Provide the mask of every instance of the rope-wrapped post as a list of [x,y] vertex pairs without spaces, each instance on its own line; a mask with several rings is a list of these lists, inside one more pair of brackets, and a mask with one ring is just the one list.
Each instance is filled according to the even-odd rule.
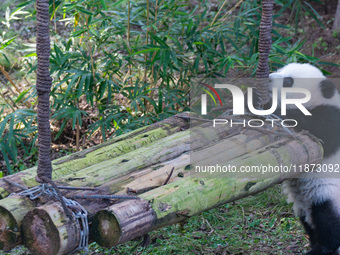
[[65,212],[71,220],[72,216],[65,203],[60,192],[52,180],[52,166],[50,154],[51,142],[51,135],[49,119],[50,112],[49,103],[49,97],[51,89],[52,80],[49,69],[50,46],[49,25],[50,16],[49,13],[49,0],[36,0],[37,32],[37,42],[36,47],[38,63],[37,70],[37,77],[36,88],[38,96],[38,110],[37,114],[38,122],[38,149],[39,155],[37,172],[36,181],[40,183],[49,183],[56,191]]
[[262,0],[262,14],[260,26],[260,30],[258,47],[259,51],[259,59],[256,74],[257,81],[256,84],[257,91],[260,98],[259,105],[264,105],[270,101],[269,91],[268,84],[269,70],[269,66],[268,62],[272,41],[271,37],[273,9],[274,5],[274,0]]
[[49,102],[49,97],[52,81],[49,70],[50,45],[49,26],[49,0],[36,0],[36,6],[37,10],[36,14],[37,18],[37,41],[36,48],[38,61],[37,72],[37,77],[36,88],[38,96],[38,140],[39,154],[37,174],[37,181],[41,183],[46,182],[46,179],[52,180],[52,167],[50,155],[51,137],[49,118],[50,113]]

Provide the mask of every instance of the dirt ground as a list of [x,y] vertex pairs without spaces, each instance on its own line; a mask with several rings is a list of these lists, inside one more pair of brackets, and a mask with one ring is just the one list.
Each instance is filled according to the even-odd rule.
[[[340,64],[340,31],[336,32],[332,30],[333,23],[337,6],[337,0],[328,0],[322,5],[313,1],[308,1],[321,17],[322,22],[326,28],[321,27],[310,15],[306,14],[300,21],[297,35],[293,36],[293,41],[301,40],[305,40],[304,46],[302,50],[302,53],[314,56],[320,58],[321,61],[334,63],[336,64]],[[331,77],[340,77],[340,68],[335,66],[327,65],[322,65],[323,69],[331,73]],[[294,16],[287,13],[279,18],[277,22],[281,24],[288,24],[286,23],[294,24]],[[276,12],[278,12],[279,8],[276,8]]]

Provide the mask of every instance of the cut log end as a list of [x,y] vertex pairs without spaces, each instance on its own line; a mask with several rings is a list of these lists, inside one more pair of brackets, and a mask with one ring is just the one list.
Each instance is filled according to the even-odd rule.
[[15,219],[8,210],[2,207],[0,207],[0,250],[4,250],[6,251],[10,250],[14,247],[15,247],[18,241],[20,234],[19,230],[18,232],[18,227],[17,222]]
[[92,223],[93,227],[94,225],[97,227],[90,228],[94,231],[91,233],[91,237],[95,240],[96,240],[98,244],[103,245],[101,246],[111,247],[119,243],[119,240],[122,233],[117,219],[111,212],[107,210],[103,210],[103,211],[98,212]]
[[79,225],[76,221],[72,221],[68,219],[59,203],[55,203],[39,207],[27,213],[22,224],[23,243],[33,254],[46,255],[53,255],[66,254],[76,249],[79,243],[80,238]]
[[59,249],[60,245],[60,240],[58,230],[54,225],[52,220],[47,212],[39,209],[35,209],[29,212],[25,217],[22,225],[23,237],[24,235],[23,241],[26,246],[35,254],[52,254],[56,254]]
[[91,235],[92,239],[102,246],[107,247],[111,247],[143,235],[149,232],[156,218],[155,212],[154,211],[146,200],[140,199],[141,200],[126,201],[113,205],[106,209],[98,212],[94,217],[91,228],[92,230]]
[[20,227],[21,222],[24,217],[24,215],[34,207],[34,203],[28,199],[20,196],[15,195],[4,199],[0,201],[0,250],[6,250],[4,251],[10,250],[21,242]]

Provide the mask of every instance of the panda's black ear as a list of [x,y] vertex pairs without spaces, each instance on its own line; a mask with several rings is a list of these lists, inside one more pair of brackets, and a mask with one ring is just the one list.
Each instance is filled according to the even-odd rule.
[[320,85],[320,89],[323,97],[328,99],[332,98],[335,94],[336,90],[336,88],[335,84],[331,81],[327,79],[324,79],[326,80],[321,81]]
[[294,79],[291,77],[285,77],[283,81],[283,87],[292,87],[294,83]]

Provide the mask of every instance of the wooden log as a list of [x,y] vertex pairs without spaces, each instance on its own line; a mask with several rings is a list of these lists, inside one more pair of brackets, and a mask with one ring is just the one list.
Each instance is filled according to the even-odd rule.
[[[199,157],[204,158],[209,150],[220,152],[218,156],[224,159],[225,163],[242,164],[247,161],[250,166],[256,161],[269,162],[273,165],[283,162],[277,155],[281,155],[288,162],[308,162],[308,157],[321,158],[320,146],[312,145],[319,150],[310,151],[306,159],[306,152],[294,144],[288,143],[289,138],[280,139],[282,134],[268,133],[252,130],[245,130],[238,134],[242,128],[234,129],[220,127],[213,129],[208,125],[203,125],[188,131],[180,132],[164,138],[149,145],[110,160],[96,164],[100,168],[89,167],[80,171],[79,175],[67,175],[62,180],[66,185],[79,186],[99,186],[106,189],[109,193],[123,193],[127,191],[139,194],[156,188],[160,189],[169,186],[163,184],[175,181],[180,184],[189,178],[182,178],[188,175],[187,167],[189,163],[186,153],[192,150],[201,149],[198,153]],[[277,178],[273,178],[268,181],[265,177],[254,177],[242,178],[246,181],[250,191],[257,187],[263,189],[277,182]],[[110,201],[92,201],[80,200],[87,210],[94,213],[110,205]],[[123,242],[137,233],[129,231],[125,233],[123,229],[114,242]],[[109,210],[111,215],[117,215],[117,222],[124,222],[113,207]],[[280,147],[283,143],[286,147],[282,150],[274,153],[268,149]],[[174,213],[185,218],[186,214],[191,215],[184,209]],[[243,187],[244,183],[240,182],[236,179],[233,187]],[[169,219],[170,223],[179,221],[168,215],[164,219]],[[146,228],[138,225],[141,233],[147,232]],[[289,151],[293,152],[294,157],[298,156],[299,161],[291,157]],[[150,229],[158,228],[159,223],[154,223]],[[164,221],[156,212],[156,218],[160,222]],[[303,152],[299,154],[294,150],[294,146]],[[199,176],[200,182],[206,183],[205,179]],[[217,159],[212,157],[208,159],[213,163]],[[50,224],[58,226],[59,222]],[[217,142],[226,137],[225,141]],[[166,205],[162,210],[167,211]],[[296,137],[303,141],[303,137]],[[142,180],[150,184],[145,185]],[[20,219],[16,223],[20,226]],[[184,182],[191,185],[195,183]],[[205,163],[210,162],[205,158]],[[202,149],[206,145],[209,148]],[[5,244],[9,247],[13,244]],[[229,149],[229,153],[224,152]],[[224,183],[226,187],[229,183]]]
[[[189,155],[185,153],[176,158],[154,165],[142,170],[135,169],[135,170],[117,178],[113,174],[119,174],[125,171],[129,171],[129,168],[118,168],[116,172],[111,172],[112,176],[106,180],[102,182],[100,188],[109,192],[109,194],[114,193],[118,195],[126,195],[126,193],[139,194],[146,192],[150,190],[182,179],[190,175],[190,160]],[[266,134],[260,131],[252,130],[246,130],[238,134],[230,135],[225,139],[208,148],[198,151],[198,158],[204,158],[205,163],[212,164],[220,157],[227,163],[243,155],[264,148],[269,145],[273,147],[288,139],[286,138],[280,140],[281,134]],[[106,200],[94,200],[78,199],[80,203],[84,206],[91,216],[98,211],[110,206],[110,202]],[[219,140],[219,136],[215,137],[216,133],[210,133],[203,129],[199,128],[198,136],[201,142],[196,144],[194,148],[199,146],[208,145],[210,140],[206,137],[214,137]],[[71,195],[81,195],[88,194],[86,191],[70,192],[64,194]],[[210,150],[216,153],[215,157],[205,158],[209,153],[206,153]],[[155,150],[151,150],[150,157],[155,151],[159,150],[157,144]],[[23,208],[23,211],[29,212],[30,208]],[[89,180],[93,177],[88,176]],[[20,224],[20,218],[17,223]],[[203,145],[204,138],[206,140]],[[163,156],[160,151],[160,156]],[[89,184],[85,183],[86,187]],[[90,194],[97,194],[91,192]]]
[[[0,200],[0,250],[9,250],[13,248],[17,245],[21,244],[22,238],[21,240],[20,226],[24,216],[37,205],[37,202],[32,202],[31,200],[15,195]],[[159,187],[167,179],[166,169],[156,165],[157,170],[153,169],[147,169],[139,173],[135,173],[134,177],[129,175],[125,176],[125,181],[121,180],[120,184],[115,186],[121,190],[120,194],[126,195],[125,190],[129,187],[123,187],[122,183],[135,182],[138,180],[137,176],[142,177],[144,173],[147,175],[151,173],[155,180],[160,181]],[[91,200],[87,199],[78,199],[88,212],[90,218],[97,212],[107,207],[112,204],[112,201],[104,199]],[[164,162],[164,164],[169,164],[176,167],[175,173],[184,172],[184,167],[183,163],[189,164],[188,155],[184,155],[174,161]],[[93,192],[77,191],[62,192],[68,196],[77,195],[83,195],[88,193],[88,195],[95,195],[106,194],[99,191]],[[154,186],[155,182],[151,182],[144,189],[140,186],[136,186],[137,189],[132,191],[138,193],[146,191],[156,187]],[[169,183],[180,178],[174,175],[168,180]],[[43,197],[44,201],[49,200],[49,197]],[[147,178],[152,178],[150,174]]]
[[34,208],[35,203],[28,199],[20,196],[14,195],[0,201],[0,250],[4,250],[6,251],[10,250],[20,243],[21,241],[20,227],[23,219],[27,212]]
[[[154,165],[142,170],[136,168],[120,168],[115,172],[112,171],[112,177],[108,178],[102,182],[100,187],[109,192],[124,195],[128,193],[140,194],[169,183],[180,180],[189,175],[189,170],[190,162],[188,154],[181,154],[189,149],[182,145],[181,141],[187,144],[186,135],[184,141],[180,133],[175,135],[176,140],[168,139],[174,144],[174,148],[178,147],[182,148],[178,154],[180,157]],[[231,134],[225,139],[205,149],[201,149],[198,153],[200,158],[204,158],[205,163],[213,163],[217,159],[213,157],[207,159],[203,157],[209,154],[206,152],[210,150],[221,152],[217,155],[224,159],[225,163],[234,162],[233,159],[237,159],[239,163],[243,161],[243,157],[247,158],[251,157],[256,160],[266,162],[268,155],[263,153],[255,156],[256,150],[266,150],[270,147],[275,147],[289,140],[287,137],[280,140],[281,134],[267,134],[263,132],[254,130],[246,130],[238,134]],[[191,149],[209,145],[211,141],[215,142],[222,139],[220,137],[231,131],[225,130],[216,131],[216,130],[203,127],[197,127],[194,141],[195,145]],[[80,199],[79,201],[91,215],[109,206],[111,201],[105,200],[84,200]],[[157,142],[154,150],[151,150],[150,157],[157,155],[157,150],[160,157],[164,157],[163,151],[159,151],[160,146],[164,146],[174,155],[173,150],[169,144],[162,141]],[[85,194],[88,192],[82,191],[77,192],[68,192],[68,195],[77,194]],[[87,182],[80,182],[80,184],[88,186]],[[101,177],[101,176],[96,177],[88,176],[89,179]],[[136,154],[143,154],[142,150]],[[125,172],[123,176],[118,175]],[[117,173],[118,178],[113,175]],[[22,208],[27,211],[30,209]]]
[[33,254],[42,255],[60,255],[67,254],[75,250],[78,246],[80,239],[80,227],[78,221],[74,219],[70,220],[65,214],[59,201],[51,204],[45,205],[34,209],[25,215],[22,225],[23,243]]
[[99,240],[99,245],[104,245],[108,243],[114,243],[114,244],[126,242],[140,236],[140,233],[147,233],[154,223],[156,216],[154,211],[146,200],[140,199],[138,200],[124,201],[113,206],[99,212],[92,223],[97,227],[91,227],[91,236]]
[[[183,154],[183,155],[173,160],[167,161],[138,172],[133,172],[132,174],[123,176],[123,178],[119,178],[105,184],[102,186],[108,186],[112,190],[120,190],[124,188],[123,192],[130,191],[140,194],[157,187],[163,186],[172,168],[175,168],[167,184],[176,181],[184,177],[189,176],[190,172],[190,166],[195,160],[190,158],[188,154]],[[220,141],[206,149],[202,149],[194,154],[198,154],[193,158],[198,158],[206,164],[212,164],[217,161],[219,157],[223,158],[224,162],[229,162],[233,159],[265,147],[269,145],[273,146],[277,143],[282,143],[281,134],[269,134],[254,130],[246,130],[238,134],[232,134],[225,139]],[[214,152],[214,157],[206,158],[210,154],[206,151],[210,151]],[[201,162],[196,162],[194,163],[198,164]],[[123,184],[122,187],[119,185]],[[152,169],[157,169],[156,171]]]
[[[153,222],[149,229],[144,229],[138,234],[141,236],[152,230],[179,222],[197,214],[228,202],[234,201],[243,197],[255,194],[284,180],[285,178],[292,177],[292,173],[281,173],[269,178],[266,175],[260,174],[248,177],[244,175],[240,178],[228,176],[230,178],[215,178],[196,175],[178,180],[178,181],[160,187],[139,195],[139,197],[149,201],[150,206],[155,213],[154,219],[147,222]],[[296,140],[288,139],[284,139],[280,145],[276,142],[263,148],[255,153],[251,152],[235,158],[229,162],[236,166],[252,166],[255,162],[259,162],[264,165],[281,166],[279,165],[299,165],[307,163],[320,163],[322,159],[322,148],[320,143],[315,138],[302,134],[297,134]],[[110,247],[119,244],[122,240],[126,241],[128,236],[135,236],[130,233],[125,233],[125,229],[121,226],[115,228],[121,230],[113,232],[106,231],[100,226],[112,226],[120,223],[120,216],[115,213],[121,205],[115,204],[102,211],[99,211],[94,217],[93,222],[91,226],[94,240],[103,246]],[[124,207],[128,207],[129,201],[125,201]],[[142,229],[140,225],[134,227]],[[143,225],[143,220],[138,222]],[[102,221],[112,221],[111,223]]]
[[[122,155],[128,153],[153,142],[180,131],[187,129],[189,126],[189,122],[185,119],[189,115],[186,113],[182,113],[146,127],[141,128],[110,140],[104,143],[76,153],[63,157],[52,162],[53,170],[53,179],[56,180],[70,173],[78,171],[85,168]],[[34,167],[10,176],[5,177],[5,179],[27,186],[36,186],[37,184],[35,180],[36,172],[36,167]],[[19,189],[10,185],[1,179],[0,180],[0,198],[3,198],[9,195],[10,193],[19,191]]]
[[[190,158],[188,154],[183,154],[178,157],[152,166],[142,170],[133,172],[107,182],[104,181],[101,186],[104,190],[109,190],[109,193],[114,193],[118,195],[127,195],[125,193],[140,194],[164,185],[170,183],[174,182],[189,176],[190,172]],[[203,155],[207,155],[206,151],[212,148],[216,151],[220,151],[224,160],[229,161],[252,151],[263,147],[269,144],[273,145],[279,138],[279,135],[268,135],[255,130],[247,130],[246,132],[229,136],[227,139],[223,140],[215,145],[217,148],[210,147],[199,152]],[[110,205],[110,202],[105,200],[90,200],[82,199],[78,201],[86,208],[90,215],[92,215]],[[81,195],[88,193],[84,191],[79,192],[68,192],[65,194],[73,196],[74,194]],[[23,207],[23,211],[28,211],[31,209]],[[217,158],[210,158],[211,162]],[[19,224],[22,221],[18,218]],[[224,150],[219,150],[219,148],[224,148]],[[209,163],[208,159],[204,160]]]
[[[59,183],[70,186],[81,187],[85,185],[91,187],[97,187],[101,186],[103,182],[107,182],[124,175],[176,157],[194,148],[198,148],[217,141],[228,135],[238,133],[242,128],[234,128],[230,129],[221,126],[213,129],[206,125],[199,126],[201,127],[196,127],[191,131],[185,131],[179,132],[155,141],[147,145],[141,146],[134,150],[112,158],[97,163],[69,174],[64,174],[60,176],[63,171],[54,170],[54,179],[57,179]],[[21,184],[30,186],[36,183],[34,179],[35,175],[33,172],[24,171],[8,177],[5,179]],[[12,186],[0,179],[0,196],[5,197],[11,192],[15,192],[19,189]],[[196,133],[194,138],[189,137],[194,130]],[[124,142],[134,143],[134,140],[128,140]]]
[[[105,161],[65,176],[59,179],[59,183],[76,187],[81,187],[85,185],[91,187],[101,187],[104,183],[113,181],[118,178],[127,174],[138,171],[156,164],[178,157],[184,153],[207,146],[221,140],[225,137],[232,136],[238,133],[242,128],[229,129],[225,127],[218,127],[213,129],[209,126],[204,125],[166,137],[147,146],[142,147],[124,155],[111,159]],[[104,185],[109,188],[109,193],[117,192],[116,187],[109,185]],[[259,134],[264,134],[260,132],[256,132],[254,138],[258,139]],[[263,142],[258,143],[263,145]]]

